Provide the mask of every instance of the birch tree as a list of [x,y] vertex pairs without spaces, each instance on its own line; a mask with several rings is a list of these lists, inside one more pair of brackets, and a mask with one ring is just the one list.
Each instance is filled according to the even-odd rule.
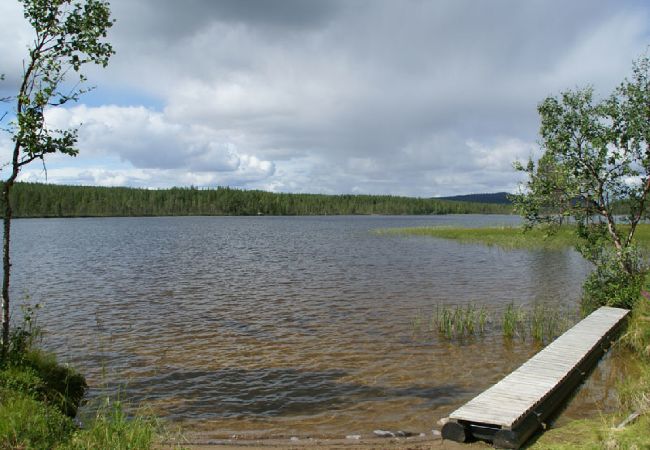
[[10,193],[21,170],[25,166],[36,161],[44,164],[46,155],[58,153],[73,156],[77,154],[77,129],[52,129],[46,124],[45,116],[48,109],[59,107],[78,100],[88,90],[82,69],[88,64],[106,67],[114,52],[111,44],[106,41],[107,32],[113,24],[108,3],[100,0],[19,0],[23,7],[25,18],[33,28],[33,39],[29,45],[20,83],[16,95],[2,100],[12,104],[12,110],[7,118],[10,122],[3,129],[11,135],[13,146],[4,167],[6,177],[2,182],[1,198],[4,210],[3,225],[2,342],[2,357],[6,355],[9,343],[10,297],[9,293],[11,264],[10,253],[12,209]]
[[646,55],[634,62],[632,76],[621,83],[610,96],[597,100],[592,87],[564,92],[560,96],[547,98],[537,107],[541,120],[540,135],[543,154],[537,162],[529,161],[527,165],[518,164],[518,168],[529,176],[520,194],[515,197],[515,204],[528,226],[543,224],[557,225],[565,218],[570,218],[576,223],[580,243],[577,248],[583,256],[595,264],[595,269],[585,283],[584,290],[587,295],[587,310],[603,304],[629,307],[638,298],[646,267],[633,240],[638,224],[646,217],[650,186],[650,61]]

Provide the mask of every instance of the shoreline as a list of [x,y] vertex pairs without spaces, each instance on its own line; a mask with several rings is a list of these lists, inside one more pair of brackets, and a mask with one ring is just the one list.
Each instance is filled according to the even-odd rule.
[[[347,438],[337,439],[321,439],[317,438],[295,439],[279,439],[275,438],[263,439],[241,439],[209,440],[204,442],[191,440],[183,444],[184,448],[195,450],[203,450],[216,449],[220,450],[235,449],[241,449],[256,450],[288,448],[346,449],[350,448],[364,450],[389,448],[394,449],[411,449],[415,450],[436,449],[447,449],[451,450],[473,448],[490,448],[488,444],[481,441],[467,444],[462,444],[447,440],[443,441],[441,437],[429,435],[424,437],[420,436],[389,438],[373,437],[354,439]],[[161,442],[161,448],[168,448],[170,443]]]

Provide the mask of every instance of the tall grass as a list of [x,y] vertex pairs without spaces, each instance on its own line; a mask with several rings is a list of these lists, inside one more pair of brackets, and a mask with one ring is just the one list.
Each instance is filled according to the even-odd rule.
[[46,449],[53,448],[69,439],[75,428],[72,420],[55,407],[36,399],[31,394],[8,388],[0,388],[0,449]]
[[[506,339],[520,338],[524,340],[529,338],[540,344],[547,344],[572,326],[578,319],[577,311],[573,312],[569,309],[555,306],[536,304],[531,307],[519,306],[509,303],[499,317],[497,310],[491,311],[484,305],[479,306],[472,304],[464,305],[437,305],[431,315],[428,324],[427,331],[449,340],[473,336],[481,336],[493,328],[500,328],[501,332]],[[412,328],[415,334],[423,332],[425,328],[426,314],[420,309],[412,321]]]
[[508,338],[512,338],[518,334],[523,328],[523,322],[525,319],[525,314],[521,308],[515,307],[513,303],[507,304],[507,306],[503,314],[502,325],[502,329],[504,337]]
[[484,306],[478,307],[473,304],[469,304],[464,307],[460,306],[451,307],[446,305],[442,306],[438,305],[431,318],[432,329],[449,339],[456,337],[469,336],[477,334],[483,334],[488,321],[488,313]]
[[509,303],[503,313],[502,328],[504,337],[511,339],[516,336],[523,339],[530,338],[537,343],[546,344],[550,342],[572,326],[578,320],[578,313],[569,309],[555,306],[536,303],[532,307],[516,306],[512,303]]
[[636,304],[632,312],[626,332],[621,340],[627,347],[633,351],[635,356],[638,367],[638,373],[636,377],[631,377],[623,382],[619,389],[619,396],[623,405],[632,410],[646,414],[650,414],[650,302],[646,299],[640,299]]
[[[430,332],[435,332],[448,339],[457,338],[475,335],[479,335],[484,333],[490,320],[489,314],[486,308],[482,306],[478,307],[472,304],[464,306],[456,306],[438,305],[429,318],[427,330]],[[426,318],[424,311],[420,310],[412,321],[413,331],[416,333],[423,331]]]
[[155,437],[161,429],[161,421],[149,414],[137,414],[132,417],[128,417],[125,411],[123,403],[119,401],[112,401],[107,397],[89,426],[74,433],[71,438],[60,447],[63,450],[104,449],[148,449],[152,447]]

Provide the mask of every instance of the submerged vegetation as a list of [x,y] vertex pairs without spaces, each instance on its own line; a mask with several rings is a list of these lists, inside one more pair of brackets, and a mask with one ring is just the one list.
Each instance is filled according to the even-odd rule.
[[12,200],[14,217],[90,217],[127,216],[223,215],[367,215],[374,214],[399,215],[463,214],[468,213],[491,214],[508,214],[513,211],[510,205],[452,201],[433,198],[418,198],[377,195],[331,195],[275,193],[256,190],[243,190],[221,187],[215,189],[177,188],[156,190],[115,187],[68,186],[36,183],[16,183],[12,192]]

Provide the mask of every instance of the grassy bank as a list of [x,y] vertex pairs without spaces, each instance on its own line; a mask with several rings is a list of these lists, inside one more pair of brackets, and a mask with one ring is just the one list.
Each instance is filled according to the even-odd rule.
[[12,336],[10,351],[8,357],[0,361],[0,449],[59,449],[63,450],[100,449],[147,449],[151,447],[157,434],[161,430],[158,421],[145,415],[128,416],[120,402],[105,401],[97,410],[92,420],[82,425],[74,418],[88,387],[83,376],[68,366],[59,364],[53,355],[24,345],[25,333],[21,328]]
[[[599,415],[591,419],[579,420],[541,434],[530,447],[536,449],[633,449],[650,448],[650,365],[650,302],[642,297],[635,305],[627,329],[616,345],[623,355],[627,355],[630,369],[626,378],[620,382],[618,387],[619,407],[615,414]],[[548,235],[544,230],[535,229],[525,232],[518,227],[466,228],[432,227],[391,229],[377,231],[382,234],[411,235],[450,239],[465,243],[476,243],[507,249],[560,249],[573,247],[576,242],[575,229],[571,226],[564,226],[556,234]],[[639,245],[646,250],[650,249],[650,224],[641,224],[638,228],[635,236]],[[624,426],[618,427],[633,413],[638,414],[637,418]],[[645,290],[650,291],[650,278],[646,283]]]
[[553,235],[549,235],[541,229],[535,229],[524,232],[523,228],[517,227],[462,228],[458,227],[413,227],[411,228],[397,228],[378,230],[379,234],[426,236],[430,237],[456,240],[465,243],[477,243],[492,246],[496,246],[506,249],[532,249],[536,248],[553,249],[567,248],[573,245],[575,241],[574,231],[568,227],[563,228]]
[[[511,250],[516,249],[547,249],[554,250],[572,247],[576,242],[575,228],[571,226],[563,226],[555,234],[550,234],[546,231],[541,229],[533,229],[525,231],[522,227],[503,227],[468,228],[454,227],[429,227],[395,228],[379,230],[376,232],[380,234],[426,236],[437,238],[450,239],[465,243],[477,243]],[[637,227],[635,237],[639,245],[644,248],[650,249],[650,224],[642,224]]]

